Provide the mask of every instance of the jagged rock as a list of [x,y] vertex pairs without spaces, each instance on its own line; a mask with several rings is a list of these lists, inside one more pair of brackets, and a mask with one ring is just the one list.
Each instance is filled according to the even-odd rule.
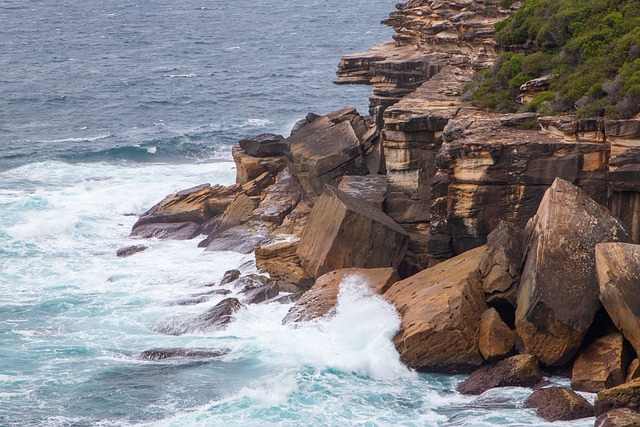
[[547,75],[526,82],[519,87],[520,95],[517,97],[516,101],[522,104],[526,104],[530,103],[537,94],[548,89],[554,76],[552,75]]
[[252,156],[247,153],[236,143],[232,148],[232,156],[236,165],[236,179],[237,183],[242,185],[257,178],[264,173],[267,172],[274,176],[286,167],[286,161],[283,156],[261,157]]
[[210,235],[207,240],[206,251],[231,251],[241,253],[248,254],[254,251],[256,247],[266,244],[271,241],[270,233],[266,231],[249,229],[242,226],[236,226]]
[[636,379],[640,378],[640,359],[636,358],[630,363],[630,364],[628,368],[627,369],[627,374],[624,382],[630,382]]
[[233,284],[235,288],[240,290],[240,293],[244,293],[250,290],[256,289],[265,286],[269,286],[273,284],[273,281],[268,277],[263,275],[255,274],[250,274],[240,278],[236,280]]
[[623,336],[619,333],[613,333],[596,340],[584,349],[575,360],[572,371],[571,383],[573,390],[596,393],[606,388],[610,388],[622,384],[625,380],[627,366],[629,362],[629,355],[625,345]]
[[598,416],[594,425],[596,427],[640,427],[640,413],[627,408],[618,408]]
[[640,379],[637,379],[630,382],[611,388],[600,391],[597,395],[595,401],[595,412],[597,416],[618,408],[628,408],[636,411],[640,411]]
[[481,365],[483,360],[478,347],[479,321],[482,314],[487,308],[485,304],[478,271],[479,263],[485,248],[481,247],[441,263],[393,285],[384,295],[396,308],[402,317],[401,328],[394,339],[394,343],[400,355],[400,360],[408,366],[421,371],[455,373],[468,372]]
[[518,285],[520,278],[520,271],[523,259],[524,242],[525,238],[523,230],[508,222],[501,221],[496,228],[487,237],[487,249],[480,263],[480,272],[482,279],[483,291],[487,294],[488,302],[497,301],[505,301],[515,307]]
[[289,234],[300,237],[306,225],[308,217],[313,207],[313,202],[308,199],[302,199],[289,215],[287,215],[281,225],[273,232],[276,234]]
[[224,329],[233,319],[233,314],[244,307],[236,298],[228,298],[223,300],[215,306],[204,313],[196,316],[185,316],[169,318],[157,324],[153,328],[156,332],[168,335],[182,335],[188,333],[213,331]]
[[609,205],[613,214],[620,219],[630,233],[634,243],[640,243],[640,151],[634,150],[633,155],[623,157],[623,155],[618,156],[619,161],[619,165],[611,163],[612,169],[609,173],[609,182],[610,196]]
[[[198,244],[199,247],[207,247],[217,240],[217,247],[224,247],[229,244],[223,242],[226,235],[233,234],[230,229],[245,223],[251,218],[251,215],[259,202],[256,197],[250,197],[244,193],[238,193],[233,201],[227,208],[222,215],[217,218],[217,222],[211,226],[207,237]],[[237,234],[243,234],[240,230]],[[233,247],[233,243],[241,243],[239,242],[231,242]]]
[[304,293],[305,292],[300,291],[299,292],[295,292],[286,294],[278,297],[272,301],[278,303],[283,304],[291,304],[296,302],[301,298]]
[[116,255],[119,257],[127,257],[139,252],[146,250],[148,247],[144,245],[131,245],[119,249],[117,250]]
[[279,295],[280,290],[277,283],[273,283],[264,285],[254,288],[246,288],[239,293],[246,295],[242,299],[242,303],[247,305],[252,304],[256,304],[261,303],[270,299],[274,298]]
[[388,183],[386,175],[369,175],[365,176],[343,176],[337,188],[355,198],[366,201],[372,207],[383,211],[383,205],[385,200],[388,187]]
[[356,280],[363,280],[376,294],[383,294],[391,285],[399,280],[397,272],[394,268],[375,268],[371,269],[353,268],[333,270],[319,277],[313,286],[306,292],[302,296],[290,310],[284,318],[283,323],[299,322],[312,320],[320,317],[334,315],[340,286],[346,278],[352,277]]
[[268,273],[271,278],[279,282],[291,283],[296,284],[306,289],[310,287],[313,283],[313,279],[302,266],[297,251],[299,244],[299,240],[277,243],[256,248],[255,253],[257,271]]
[[542,388],[534,392],[524,403],[524,408],[535,408],[537,415],[548,421],[552,422],[562,420],[573,420],[590,417],[594,416],[594,408],[587,400],[570,389],[559,387]]
[[223,286],[231,283],[238,279],[240,277],[241,273],[240,271],[236,269],[232,269],[225,272],[221,280],[220,285],[221,286]]
[[322,116],[320,116],[314,113],[311,112],[307,114],[305,118],[299,120],[295,123],[290,132],[290,136],[291,136],[308,124],[313,122],[313,121]]
[[470,376],[458,386],[457,391],[463,394],[479,395],[492,388],[499,387],[515,386],[520,387],[530,387],[542,381],[543,377],[538,365],[537,359],[532,355],[521,355],[513,356],[509,358],[489,365],[486,365],[472,372]]
[[303,232],[297,252],[303,266],[313,277],[318,277],[325,273],[336,269],[353,267],[368,268],[388,267],[397,268],[406,251],[409,238],[405,231],[389,217],[383,213],[333,187],[328,185],[322,195],[316,202]]
[[246,183],[242,186],[242,190],[245,195],[250,197],[259,196],[264,190],[275,182],[274,176],[268,172],[265,172],[253,180]]
[[179,222],[175,223],[151,223],[138,225],[129,235],[133,237],[144,238],[170,239],[179,240],[190,240],[200,235],[202,228],[199,224],[192,222]]
[[244,139],[238,142],[241,149],[251,156],[260,157],[269,157],[282,155],[286,147],[283,136],[271,133],[266,133]]
[[302,198],[302,188],[299,181],[288,169],[285,169],[278,174],[274,185],[265,190],[264,195],[258,206],[252,213],[251,218],[278,226],[283,222],[286,216],[290,214]]
[[640,245],[636,245],[620,243],[604,243],[596,246],[595,255],[600,300],[616,326],[635,349],[636,353],[640,355],[640,318],[638,314],[640,310]]
[[527,353],[533,354],[545,365],[560,366],[568,362],[577,351],[600,306],[598,286],[595,271],[595,247],[598,243],[628,239],[627,235],[619,221],[604,208],[593,201],[584,191],[561,179],[556,179],[551,187],[547,190],[536,215],[528,225],[529,239],[526,262],[521,279],[516,312],[516,327]]
[[364,155],[365,148],[362,144],[362,140],[369,127],[355,109],[343,109],[318,118],[296,132],[286,140],[289,147],[287,158],[290,169],[298,178],[306,194],[313,199],[320,196],[326,184],[336,184],[343,175],[365,175],[369,173]]
[[508,327],[500,317],[498,313],[494,308],[490,308],[483,313],[480,319],[479,330],[479,349],[484,359],[490,362],[506,357],[513,349],[517,336],[515,331]]
[[170,358],[186,358],[205,359],[219,357],[227,354],[231,351],[228,349],[218,349],[196,348],[156,348],[143,351],[138,355],[139,358],[145,360],[162,360]]

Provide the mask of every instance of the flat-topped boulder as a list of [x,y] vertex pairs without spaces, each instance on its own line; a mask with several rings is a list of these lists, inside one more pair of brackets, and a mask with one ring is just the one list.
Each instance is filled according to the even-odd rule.
[[392,303],[401,315],[402,321],[401,327],[394,339],[394,343],[400,355],[400,360],[408,366],[421,371],[433,372],[456,373],[469,372],[481,365],[484,361],[478,346],[480,317],[487,308],[480,282],[478,267],[485,248],[480,247],[436,265],[408,278],[393,284],[383,296]]
[[594,416],[594,408],[586,399],[568,388],[556,387],[550,387],[535,391],[524,403],[524,408],[535,408],[538,416],[550,422],[561,421],[567,421],[590,417]]
[[409,239],[407,233],[387,215],[380,211],[371,207],[365,202],[354,198],[334,187],[328,185],[322,195],[316,202],[300,239],[300,244],[297,252],[303,266],[313,277],[318,277],[330,271],[348,267],[369,268],[388,267],[397,268],[405,254]]
[[274,176],[286,167],[287,163],[284,157],[280,155],[263,157],[252,156],[242,149],[239,144],[235,144],[232,148],[232,154],[236,167],[236,182],[239,184],[244,184],[257,178],[264,173],[267,172]]
[[248,154],[255,157],[269,157],[282,155],[286,149],[283,136],[271,133],[265,133],[240,140],[238,143],[241,149],[245,151]]
[[576,354],[600,306],[599,291],[595,268],[595,248],[598,243],[626,240],[627,235],[619,220],[614,217],[602,206],[593,201],[584,191],[562,179],[556,179],[551,187],[547,190],[535,216],[528,225],[529,243],[517,301],[516,318],[516,327],[527,353],[534,354],[544,365],[557,366],[564,365]]
[[596,393],[604,389],[614,387],[621,384],[625,381],[627,367],[629,363],[630,356],[621,333],[612,333],[596,340],[581,351],[574,363],[572,371],[571,382],[572,388],[577,391],[582,391]]

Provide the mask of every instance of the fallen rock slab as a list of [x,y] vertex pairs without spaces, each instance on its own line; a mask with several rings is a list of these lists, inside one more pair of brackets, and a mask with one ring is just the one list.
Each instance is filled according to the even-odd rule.
[[282,156],[257,157],[249,154],[242,149],[239,144],[235,144],[232,148],[232,154],[236,167],[236,183],[243,185],[257,178],[266,172],[276,177],[279,172],[285,168],[287,164],[286,159]]
[[282,155],[287,146],[284,142],[284,136],[271,133],[266,133],[240,140],[238,145],[249,155],[257,157],[263,157],[278,156]]
[[458,386],[457,391],[463,394],[478,395],[492,388],[499,387],[515,386],[522,387],[530,387],[540,382],[543,378],[536,357],[529,355],[519,355],[488,365],[486,365],[472,372],[470,376]]
[[255,253],[257,271],[268,273],[271,278],[279,282],[291,283],[307,289],[313,284],[314,280],[302,266],[300,259],[297,254],[297,250],[299,245],[299,239],[293,241],[276,243],[256,248]]
[[582,391],[596,393],[604,389],[614,387],[621,384],[625,381],[627,366],[629,362],[629,355],[622,334],[618,333],[613,333],[598,339],[585,348],[579,355],[573,365],[571,381],[572,388],[577,391]]
[[594,416],[594,408],[587,400],[570,389],[559,387],[542,388],[534,392],[524,403],[524,408],[535,408],[537,415],[546,420],[552,422],[573,420],[590,417]]
[[481,315],[479,327],[479,349],[484,359],[490,362],[503,358],[510,354],[513,349],[517,336],[516,332],[503,322],[499,314],[494,308],[490,308]]

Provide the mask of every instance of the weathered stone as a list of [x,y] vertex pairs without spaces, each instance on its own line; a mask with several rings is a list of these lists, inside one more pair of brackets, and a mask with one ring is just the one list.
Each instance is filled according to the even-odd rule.
[[640,378],[640,359],[636,358],[630,363],[630,364],[628,368],[627,369],[627,374],[624,382],[630,382],[636,379]]
[[345,175],[367,175],[368,171],[361,139],[369,128],[355,109],[344,109],[318,118],[295,133],[286,140],[289,145],[289,151],[287,155],[289,167],[298,178],[306,194],[313,199],[320,196],[326,184],[337,184],[340,178]]
[[131,232],[130,236],[134,237],[145,238],[170,239],[179,240],[189,240],[201,235],[201,227],[199,224],[192,222],[178,222],[176,223],[152,223],[142,224],[138,226]]
[[313,279],[302,266],[297,251],[299,244],[299,239],[294,241],[282,242],[256,248],[255,252],[256,262],[256,266],[259,271],[268,273],[271,278],[280,282],[287,282],[297,284],[305,288],[310,287],[313,283]]
[[277,283],[271,283],[254,288],[244,289],[240,293],[245,295],[242,299],[242,304],[256,304],[261,303],[270,299],[274,298],[278,295],[280,291],[279,287]]
[[143,351],[138,355],[139,358],[145,360],[161,360],[180,357],[180,358],[203,359],[213,358],[223,356],[231,351],[228,349],[218,349],[196,348],[156,348]]
[[314,113],[310,112],[305,117],[305,118],[299,120],[295,123],[290,132],[290,136],[292,135],[308,124],[311,123],[315,120],[321,116],[318,115]]
[[472,372],[468,378],[458,386],[457,390],[463,394],[479,395],[492,388],[499,387],[515,386],[520,387],[530,387],[540,382],[543,378],[536,357],[529,355],[519,355],[488,365],[486,365]]
[[242,186],[242,190],[244,194],[250,197],[256,196],[260,196],[264,190],[275,182],[274,176],[268,172],[265,172],[253,180],[246,183]]
[[618,408],[628,408],[635,411],[640,411],[640,379],[637,379],[630,382],[611,388],[600,391],[597,395],[595,401],[595,412],[597,416]]
[[609,206],[613,214],[621,220],[630,234],[634,243],[640,243],[640,162],[638,158],[640,155],[640,150],[633,150],[638,153],[629,159],[637,163],[625,164],[621,161],[622,165],[618,167],[613,167],[609,174],[609,185],[610,193]]
[[596,427],[640,427],[640,413],[627,408],[618,408],[598,416],[594,425]]
[[620,243],[604,243],[596,246],[595,255],[600,300],[616,326],[635,349],[636,354],[640,354],[640,318],[638,314],[640,310],[640,245],[636,245]]
[[484,359],[490,362],[506,357],[513,349],[517,336],[515,331],[508,327],[500,317],[496,309],[490,308],[481,315],[479,327],[479,349]]
[[596,340],[584,349],[575,360],[572,372],[571,383],[573,390],[596,393],[606,388],[610,388],[622,384],[625,380],[627,367],[629,360],[629,355],[625,345],[623,336],[619,333],[613,333]]
[[313,202],[308,199],[302,199],[289,215],[286,216],[280,227],[279,227],[273,232],[276,234],[289,234],[300,237],[307,223],[308,217],[313,207]]
[[402,325],[394,340],[402,362],[412,368],[423,371],[455,373],[468,372],[479,366],[484,361],[478,347],[479,321],[482,314],[487,308],[485,304],[478,271],[479,263],[485,248],[481,247],[441,263],[393,285],[384,295],[396,308],[402,317]]
[[119,249],[117,250],[116,255],[119,257],[127,257],[139,252],[146,250],[148,247],[144,245],[131,245]]
[[591,417],[594,415],[594,408],[587,400],[570,389],[559,387],[542,388],[534,392],[524,403],[524,408],[535,408],[538,416],[548,421],[552,422],[561,420],[565,421]]
[[340,285],[348,278],[352,280],[365,282],[376,294],[383,294],[391,285],[399,280],[396,270],[392,268],[375,268],[371,269],[353,268],[333,270],[319,277],[313,286],[306,292],[302,296],[289,311],[283,320],[283,323],[299,322],[312,320],[320,317],[334,315],[339,293]]
[[209,236],[211,239],[206,248],[207,251],[230,251],[247,254],[253,252],[256,247],[266,244],[271,241],[270,235],[267,231],[261,230],[254,230],[246,228],[242,226],[236,226]]
[[533,354],[545,365],[560,366],[568,362],[577,351],[600,306],[598,286],[595,271],[595,247],[598,243],[628,239],[627,235],[619,221],[610,214],[606,209],[589,198],[587,194],[575,186],[561,179],[556,179],[543,198],[537,213],[528,226],[529,240],[526,263],[523,271],[517,303],[516,316],[516,327],[527,353]]
[[482,279],[483,291],[487,294],[488,302],[497,301],[505,301],[515,307],[521,266],[523,261],[523,252],[525,239],[523,230],[508,222],[501,221],[496,228],[487,236],[487,249],[480,263],[480,272]]
[[273,284],[273,281],[268,277],[263,275],[255,274],[249,274],[238,279],[233,283],[235,288],[240,290],[240,293],[244,293],[250,290],[256,289],[266,285],[269,286]]
[[212,331],[224,329],[225,326],[233,320],[233,314],[244,307],[236,298],[226,298],[215,306],[204,313],[196,316],[183,316],[170,318],[163,321],[154,326],[154,330],[159,333],[170,335],[181,335],[187,333]]
[[257,157],[263,157],[278,156],[282,155],[286,147],[283,136],[271,133],[266,133],[244,139],[238,142],[241,149],[243,149],[249,155]]
[[387,177],[384,175],[369,175],[365,176],[343,176],[337,188],[355,198],[366,201],[371,207],[382,210],[388,187]]
[[225,272],[221,280],[220,285],[220,286],[224,286],[233,282],[239,278],[240,278],[241,273],[240,271],[236,269],[232,269]]
[[303,267],[314,277],[318,277],[325,273],[336,269],[354,267],[367,268],[388,267],[397,268],[406,251],[409,238],[405,231],[389,217],[381,212],[331,186],[327,186],[321,197],[317,200],[309,217],[307,225],[301,237],[298,252]]
[[235,144],[232,149],[232,156],[236,165],[236,182],[241,185],[257,178],[264,173],[267,172],[274,176],[286,167],[286,162],[285,158],[281,156],[263,157],[259,157],[251,156],[241,149],[239,145]]
[[265,190],[263,199],[258,206],[253,212],[251,216],[253,219],[279,226],[288,214],[292,212],[302,198],[302,188],[299,181],[288,169],[285,169],[278,174],[275,184]]

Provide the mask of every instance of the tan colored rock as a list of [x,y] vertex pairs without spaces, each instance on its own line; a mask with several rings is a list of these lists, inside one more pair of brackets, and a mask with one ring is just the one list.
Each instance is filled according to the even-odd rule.
[[371,269],[353,268],[346,268],[332,271],[318,278],[314,285],[306,292],[302,296],[289,311],[283,320],[284,323],[307,321],[334,314],[340,286],[347,278],[363,281],[371,288],[374,293],[383,294],[391,285],[400,279],[394,268],[375,268]]
[[268,172],[265,172],[253,180],[246,183],[242,186],[242,190],[246,195],[251,197],[256,196],[260,196],[264,190],[275,182],[274,176]]
[[526,352],[535,355],[544,365],[563,366],[576,353],[600,306],[598,286],[595,271],[595,247],[598,243],[628,239],[627,235],[619,221],[604,208],[596,203],[583,191],[564,180],[556,179],[545,195],[536,214],[527,227],[529,238],[526,263],[522,274],[516,312],[516,329],[523,342]]
[[625,345],[623,336],[619,333],[612,333],[596,340],[584,349],[575,360],[572,371],[571,383],[573,390],[596,393],[604,389],[614,387],[621,384],[625,381],[626,371],[629,360],[629,355]]
[[402,317],[402,325],[394,340],[402,362],[408,366],[422,371],[455,373],[469,372],[482,364],[483,358],[478,347],[480,317],[487,308],[485,304],[478,271],[479,263],[485,248],[480,247],[446,261],[392,285],[384,295],[396,308]]
[[318,277],[330,271],[350,267],[369,268],[388,267],[397,268],[406,251],[409,238],[405,231],[389,217],[380,211],[370,207],[366,202],[358,200],[331,186],[327,186],[323,194],[316,202],[300,240],[298,251],[303,267],[314,277]]
[[640,310],[640,245],[636,245],[620,243],[607,243],[597,245],[595,253],[596,261],[596,268],[599,286],[600,300],[616,326],[635,349],[636,353],[640,355],[640,318],[638,314]]
[[302,234],[307,222],[310,213],[313,207],[313,202],[308,199],[303,199],[298,204],[285,218],[280,227],[278,227],[273,233],[280,234],[290,234],[299,238]]
[[517,336],[516,332],[507,326],[494,308],[490,308],[483,313],[480,319],[479,330],[479,349],[484,359],[490,362],[506,357],[513,349]]
[[640,378],[640,359],[636,358],[630,363],[630,364],[628,368],[627,369],[627,374],[624,382],[630,382],[636,379]]
[[368,175],[364,176],[343,176],[337,188],[357,199],[365,200],[371,206],[382,211],[388,187],[388,183],[386,175]]
[[470,376],[457,387],[458,392],[465,394],[479,395],[492,388],[513,386],[522,387],[530,387],[542,381],[543,377],[536,358],[530,355],[516,355],[504,360],[488,365],[483,366],[472,372]]
[[232,156],[236,165],[236,182],[242,185],[257,178],[264,173],[267,172],[274,176],[286,167],[286,162],[285,158],[281,156],[261,157],[255,157],[248,154],[236,143],[232,149]]
[[264,191],[264,196],[257,208],[252,213],[251,217],[256,220],[267,223],[272,224],[274,228],[280,225],[288,214],[295,208],[302,197],[302,188],[299,181],[288,169],[284,169],[277,175],[275,184]]
[[550,422],[574,420],[594,416],[594,408],[586,399],[568,388],[556,387],[550,387],[535,391],[524,403],[524,408],[535,408],[538,416]]
[[596,427],[640,427],[640,413],[627,408],[618,408],[598,416],[594,425]]
[[637,379],[630,382],[611,388],[600,391],[597,395],[595,401],[595,412],[597,416],[618,408],[628,408],[636,411],[640,411],[640,379]]
[[313,282],[313,279],[302,266],[296,251],[299,245],[299,240],[277,243],[256,248],[255,253],[257,271],[268,273],[271,278],[279,282],[291,283],[298,285],[302,288],[309,288]]

